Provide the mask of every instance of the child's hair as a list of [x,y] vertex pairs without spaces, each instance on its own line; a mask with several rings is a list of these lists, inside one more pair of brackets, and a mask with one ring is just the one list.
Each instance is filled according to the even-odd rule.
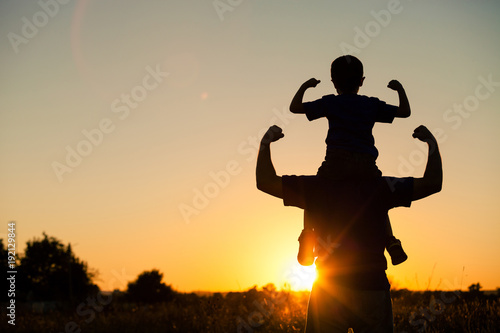
[[352,92],[356,92],[360,86],[363,76],[363,66],[360,60],[353,56],[349,55],[346,55],[339,57],[332,62],[331,69],[331,74],[332,80],[338,90],[349,93]]

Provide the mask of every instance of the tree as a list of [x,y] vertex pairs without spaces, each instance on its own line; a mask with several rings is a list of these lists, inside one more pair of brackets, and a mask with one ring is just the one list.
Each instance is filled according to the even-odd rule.
[[[2,282],[1,284],[0,282],[0,287],[5,291],[9,290],[9,283],[7,279],[7,271],[9,270],[8,265],[8,252],[5,248],[3,243],[3,239],[0,239],[0,278]],[[6,301],[8,298],[8,293],[6,292],[2,292],[0,297],[0,301]]]
[[164,275],[154,268],[153,270],[141,273],[135,281],[128,284],[127,295],[128,299],[135,302],[152,303],[172,300],[175,294],[171,286],[168,286],[161,282]]
[[43,239],[35,239],[28,241],[24,255],[20,261],[20,272],[25,284],[25,290],[29,291],[28,297],[33,300],[52,301],[80,301],[90,294],[97,293],[98,287],[92,283],[93,273],[89,272],[87,264],[75,256],[71,249],[71,245],[65,246],[59,240],[44,233],[43,234]]
[[482,291],[479,291],[483,288],[482,287],[479,282],[475,284],[471,284],[468,288],[470,293],[473,294],[482,294]]
[[7,251],[3,243],[3,239],[0,238],[0,269],[1,267],[2,271],[7,270],[7,261],[8,263],[7,256]]

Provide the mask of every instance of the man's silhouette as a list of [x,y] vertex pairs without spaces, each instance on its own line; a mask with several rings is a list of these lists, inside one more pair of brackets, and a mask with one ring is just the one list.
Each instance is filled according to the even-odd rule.
[[256,174],[257,186],[261,191],[282,199],[287,206],[294,206],[304,209],[308,214],[323,245],[318,254],[316,265],[318,272],[318,278],[311,291],[308,309],[306,332],[347,332],[348,328],[353,328],[355,333],[364,332],[393,332],[392,306],[390,296],[390,286],[385,273],[387,263],[384,255],[386,218],[389,209],[400,206],[410,207],[412,201],[423,198],[440,191],[442,184],[442,166],[437,141],[426,127],[420,126],[413,132],[413,136],[429,145],[429,155],[423,178],[412,178],[379,177],[370,180],[348,179],[327,179],[317,176],[277,176],[271,159],[270,144],[284,136],[280,128],[272,125],[262,139],[257,163]]

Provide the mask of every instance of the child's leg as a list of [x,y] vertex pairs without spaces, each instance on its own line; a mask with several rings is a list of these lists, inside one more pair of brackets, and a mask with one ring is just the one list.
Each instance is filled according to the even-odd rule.
[[386,223],[386,248],[388,252],[391,257],[391,261],[393,265],[397,265],[407,260],[407,256],[402,247],[400,240],[396,239],[393,234],[391,225],[388,214],[387,216]]
[[389,217],[387,214],[386,225],[386,239],[389,240],[393,238],[393,233]]
[[306,210],[304,210],[304,228],[299,238],[299,250],[297,258],[299,263],[304,266],[311,266],[314,262],[314,250],[316,239],[315,234],[313,230],[313,220],[310,213]]

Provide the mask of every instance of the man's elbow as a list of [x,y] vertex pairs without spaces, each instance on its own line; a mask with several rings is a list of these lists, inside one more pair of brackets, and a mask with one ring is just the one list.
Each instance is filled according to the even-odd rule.
[[437,193],[441,191],[442,189],[442,182],[443,184],[442,177],[435,185],[435,193]]
[[411,111],[408,107],[408,109],[400,109],[398,113],[399,118],[407,118],[411,116]]
[[435,194],[441,191],[442,189],[442,185],[443,181],[442,177],[437,177],[433,179],[432,180],[428,185],[429,196],[430,195]]
[[302,104],[298,105],[290,105],[289,109],[290,111],[291,112],[295,114],[300,114],[304,113],[304,110]]
[[442,179],[431,180],[427,179],[419,178],[421,179],[415,179],[414,185],[413,200],[418,200],[440,192],[442,189]]
[[263,192],[268,193],[269,193],[272,184],[269,178],[267,177],[257,177],[256,181],[256,185],[257,189]]
[[264,181],[257,179],[256,181],[256,185],[257,189],[263,192],[267,192],[265,190],[266,186]]
[[256,185],[258,190],[259,190],[267,194],[280,198],[282,198],[282,194],[281,179],[278,177],[272,179],[270,178],[261,179],[257,179]]
[[435,194],[441,191],[442,189],[442,183],[437,183],[430,186],[429,187],[429,195]]

